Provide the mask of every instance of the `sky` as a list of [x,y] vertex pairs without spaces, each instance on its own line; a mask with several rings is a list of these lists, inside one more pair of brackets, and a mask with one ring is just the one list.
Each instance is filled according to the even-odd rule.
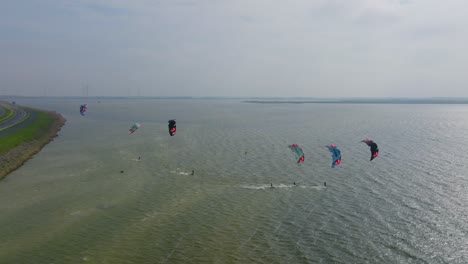
[[199,0],[0,0],[0,95],[49,96],[199,96],[260,97],[468,97],[468,14],[468,0]]

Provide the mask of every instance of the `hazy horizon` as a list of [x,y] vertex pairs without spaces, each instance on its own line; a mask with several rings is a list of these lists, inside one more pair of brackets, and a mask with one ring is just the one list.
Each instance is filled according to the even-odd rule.
[[468,97],[435,96],[424,96],[416,97],[418,96],[387,97],[384,96],[380,97],[367,97],[363,96],[355,97],[336,96],[332,97],[304,96],[238,96],[194,95],[195,96],[182,95],[178,96],[174,95],[159,96],[131,95],[130,96],[124,95],[63,95],[59,96],[53,95],[29,95],[7,94],[4,95],[0,94],[0,99],[17,98],[71,98],[69,99],[78,98],[84,98],[82,99],[91,98],[109,98],[146,99],[144,98],[153,99],[202,99],[206,98],[221,99],[277,99],[304,100],[310,99],[321,100],[407,100],[430,100],[434,99],[449,100],[468,100]]
[[457,0],[442,1],[430,0],[367,0],[345,1],[334,0],[296,1],[246,1],[176,0],[170,1],[78,0],[74,1],[33,0],[29,1],[8,1],[0,4],[0,79],[0,95],[37,96],[186,97],[211,97],[398,98],[467,97],[465,66],[468,62],[465,44],[468,40],[468,18],[465,13],[468,2]]

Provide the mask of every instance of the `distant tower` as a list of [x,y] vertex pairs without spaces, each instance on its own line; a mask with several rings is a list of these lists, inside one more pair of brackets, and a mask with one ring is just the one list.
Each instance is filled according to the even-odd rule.
[[88,97],[89,93],[89,86],[88,84],[84,84],[84,86],[82,88],[82,96],[84,97]]

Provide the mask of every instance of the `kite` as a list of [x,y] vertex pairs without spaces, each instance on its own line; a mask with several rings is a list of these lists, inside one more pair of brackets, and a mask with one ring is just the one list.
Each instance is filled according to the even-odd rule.
[[129,132],[130,134],[134,133],[137,129],[141,127],[141,124],[139,123],[135,123],[135,125],[134,123],[130,129],[129,128]]
[[332,163],[331,167],[333,168],[341,163],[341,152],[337,147],[335,144],[331,144],[326,146],[329,150],[331,152],[332,158]]
[[86,112],[87,108],[87,104],[84,104],[80,106],[80,113],[83,117],[85,112]]
[[168,127],[170,136],[174,136],[176,132],[176,124],[175,120],[169,120],[168,123]]
[[300,165],[303,161],[304,163],[304,154],[301,148],[296,144],[293,144],[288,146],[293,152],[295,155],[296,161],[297,159],[297,164]]
[[360,141],[365,143],[370,147],[371,155],[370,161],[371,161],[378,156],[379,152],[378,146],[377,145],[373,140],[369,139],[363,139],[365,140]]

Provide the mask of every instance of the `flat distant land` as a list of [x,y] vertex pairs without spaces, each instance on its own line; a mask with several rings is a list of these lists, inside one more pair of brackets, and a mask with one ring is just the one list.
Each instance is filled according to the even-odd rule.
[[322,103],[328,103],[359,104],[468,104],[468,98],[354,98],[332,99],[301,99],[297,98],[291,99],[286,98],[282,99],[280,98],[276,99],[265,99],[261,99],[243,101],[249,103],[279,104],[299,104]]

